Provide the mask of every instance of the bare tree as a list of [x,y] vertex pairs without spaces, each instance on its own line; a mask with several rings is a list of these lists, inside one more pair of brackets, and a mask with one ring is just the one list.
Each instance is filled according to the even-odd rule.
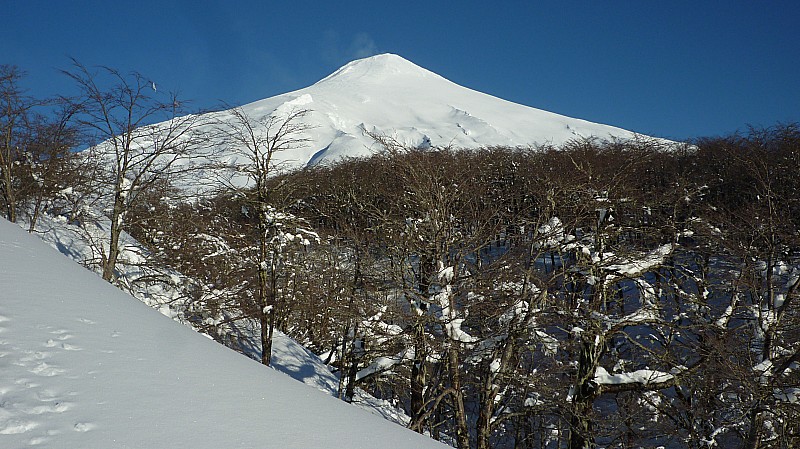
[[727,381],[740,391],[735,408],[742,416],[741,421],[718,426],[721,435],[741,432],[743,448],[790,447],[796,444],[798,397],[796,368],[800,362],[797,301],[800,294],[800,224],[798,220],[797,179],[793,172],[798,163],[800,136],[796,125],[763,130],[751,129],[748,135],[701,142],[704,160],[710,161],[706,177],[712,180],[707,208],[701,218],[714,230],[715,256],[731,278],[725,285],[730,291],[729,298],[717,322],[721,332],[735,336],[741,343],[731,358],[738,362]]
[[23,183],[22,176],[22,167],[25,157],[26,148],[31,137],[31,123],[32,109],[39,103],[33,99],[26,96],[19,84],[25,74],[17,66],[3,65],[0,68],[0,197],[3,202],[4,214],[9,221],[16,222],[20,200],[20,192]]
[[74,60],[73,69],[63,72],[75,82],[80,94],[68,100],[77,112],[75,121],[96,143],[84,152],[85,157],[98,159],[102,170],[96,185],[97,196],[109,221],[108,240],[96,244],[104,279],[112,282],[121,251],[121,237],[130,225],[129,211],[136,203],[143,192],[166,181],[171,182],[197,168],[192,157],[199,144],[205,141],[199,127],[203,116],[187,114],[183,103],[176,94],[157,92],[150,80],[137,72],[126,74],[108,67],[101,67],[94,71]]
[[29,189],[24,193],[28,201],[29,232],[34,232],[40,216],[61,197],[69,194],[81,180],[85,168],[73,151],[79,145],[79,132],[70,122],[74,110],[68,105],[62,103],[51,117],[37,115],[32,122],[32,137],[28,147],[26,165],[29,181]]
[[299,217],[276,209],[272,195],[276,186],[270,183],[270,178],[278,173],[277,154],[286,151],[302,147],[309,142],[304,132],[309,128],[302,121],[308,110],[293,110],[284,116],[276,113],[255,118],[239,107],[228,110],[229,117],[222,119],[217,125],[217,130],[224,139],[227,158],[233,156],[232,161],[221,166],[231,175],[225,186],[243,200],[242,209],[254,227],[255,247],[248,248],[248,260],[256,274],[253,314],[260,324],[261,361],[265,366],[270,364],[273,335],[279,315],[281,283],[287,279],[285,275],[290,268],[292,254],[318,239],[316,233],[307,228]]

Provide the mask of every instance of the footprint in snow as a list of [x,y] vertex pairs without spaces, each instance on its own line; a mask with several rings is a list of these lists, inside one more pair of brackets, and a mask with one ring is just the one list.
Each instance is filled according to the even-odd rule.
[[[59,347],[62,349],[69,351],[79,351],[84,349],[78,346],[65,343],[60,343],[52,339],[48,339],[44,344],[45,347],[50,348]],[[65,340],[66,338],[62,339]]]
[[58,329],[60,330],[51,331],[50,334],[56,335],[56,339],[61,341],[73,338],[73,335],[71,335],[69,330],[65,329]]
[[24,378],[20,378],[15,381],[15,384],[24,386],[24,388],[28,389],[37,388],[41,385],[40,384],[33,382],[29,379]]
[[45,359],[50,357],[52,354],[45,352],[32,352],[26,351],[27,355],[18,359],[25,364],[27,363]]
[[0,434],[10,435],[11,434],[19,434],[27,432],[37,427],[38,422],[16,419],[12,419],[5,422],[0,428]]
[[31,373],[39,376],[46,377],[50,377],[55,376],[61,374],[65,372],[65,370],[49,365],[45,362],[41,362],[28,371]]
[[34,437],[30,439],[28,444],[31,446],[34,446],[42,444],[47,442],[51,439],[49,438],[44,436],[40,436],[38,437]]
[[91,423],[79,422],[74,425],[74,430],[78,432],[86,432],[94,429],[97,426],[93,423]]
[[50,389],[43,389],[35,394],[36,399],[41,402],[59,402],[61,395],[54,390]]
[[57,402],[50,404],[37,406],[27,410],[26,413],[30,415],[39,415],[49,413],[63,413],[67,411],[72,408],[72,404],[67,402]]

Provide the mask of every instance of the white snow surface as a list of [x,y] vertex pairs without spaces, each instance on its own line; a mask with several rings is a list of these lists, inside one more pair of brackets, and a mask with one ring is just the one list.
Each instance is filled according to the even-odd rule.
[[0,305],[0,447],[111,448],[175,447],[212,448],[314,448],[447,447],[343,402],[233,352],[158,313],[58,253],[13,224],[0,219],[0,290],[4,291]]
[[[284,167],[298,167],[333,161],[346,157],[366,156],[382,149],[368,133],[387,136],[402,144],[419,148],[451,146],[459,148],[475,148],[489,146],[525,146],[550,143],[557,145],[572,139],[595,136],[602,139],[639,137],[635,133],[619,128],[569,117],[518,104],[460,86],[395,54],[383,54],[351,62],[309,87],[254,102],[241,107],[243,112],[256,119],[270,115],[284,117],[293,111],[310,110],[299,122],[310,127],[301,137],[309,139],[308,145],[276,154],[273,162]],[[221,121],[231,120],[231,111],[218,111],[206,114],[206,118]],[[228,161],[236,158],[227,154]]]

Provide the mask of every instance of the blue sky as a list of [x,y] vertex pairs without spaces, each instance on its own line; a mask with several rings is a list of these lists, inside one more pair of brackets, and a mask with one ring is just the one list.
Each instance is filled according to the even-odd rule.
[[352,59],[387,52],[398,54],[461,85],[522,104],[658,136],[679,139],[697,136],[722,135],[745,129],[747,125],[764,126],[800,120],[800,1],[500,1],[422,1],[386,2],[364,1],[152,1],[6,0],[0,30],[0,64],[16,64],[29,73],[24,86],[36,97],[69,92],[72,87],[58,69],[69,68],[71,56],[88,65],[106,65],[126,71],[134,69],[203,109],[220,103],[241,104],[308,86]]

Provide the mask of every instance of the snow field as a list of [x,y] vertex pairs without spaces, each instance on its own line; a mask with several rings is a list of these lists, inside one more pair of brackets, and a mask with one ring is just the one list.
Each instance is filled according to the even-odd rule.
[[56,252],[12,223],[0,221],[0,284],[4,293],[0,309],[0,447],[102,448],[183,447],[206,448],[312,448],[441,447],[445,446],[315,390],[223,347],[147,307]]

